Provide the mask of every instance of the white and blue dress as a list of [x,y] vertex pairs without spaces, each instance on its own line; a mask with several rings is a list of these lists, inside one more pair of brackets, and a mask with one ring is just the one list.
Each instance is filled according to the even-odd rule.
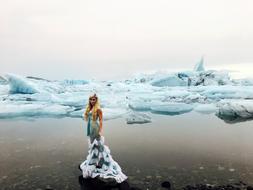
[[91,110],[88,114],[87,135],[91,138],[88,138],[88,144],[89,146],[88,155],[86,159],[80,166],[84,178],[92,177],[93,178],[98,177],[102,180],[105,181],[115,179],[117,183],[120,183],[127,179],[127,177],[123,172],[122,174],[121,168],[117,162],[113,160],[112,156],[111,156],[109,147],[108,146],[104,144],[104,137],[99,135],[99,123],[98,118],[100,117],[97,117],[96,121],[92,121],[92,114]]

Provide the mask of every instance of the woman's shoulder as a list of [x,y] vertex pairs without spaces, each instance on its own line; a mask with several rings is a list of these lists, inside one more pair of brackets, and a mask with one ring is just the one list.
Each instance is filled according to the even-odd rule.
[[99,109],[98,107],[97,112],[102,113],[102,109],[100,107]]

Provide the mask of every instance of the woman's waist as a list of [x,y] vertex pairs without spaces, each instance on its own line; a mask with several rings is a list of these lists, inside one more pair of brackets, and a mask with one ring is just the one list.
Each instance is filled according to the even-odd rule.
[[97,121],[90,121],[90,124],[93,125],[99,125],[99,122]]

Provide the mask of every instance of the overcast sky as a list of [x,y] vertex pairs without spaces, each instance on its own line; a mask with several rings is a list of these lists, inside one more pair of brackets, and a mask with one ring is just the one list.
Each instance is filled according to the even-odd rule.
[[236,70],[240,69],[241,73],[235,73],[239,76],[253,74],[253,0],[247,0],[123,0],[21,0],[0,1],[0,75],[9,72],[24,75],[32,75],[52,79],[62,79],[66,78],[85,79],[91,78],[102,79],[112,79],[128,77],[135,73],[156,70],[183,70],[192,69],[195,63],[204,55],[206,68],[218,68]]

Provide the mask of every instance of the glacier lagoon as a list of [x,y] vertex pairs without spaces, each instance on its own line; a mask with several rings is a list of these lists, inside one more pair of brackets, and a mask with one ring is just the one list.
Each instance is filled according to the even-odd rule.
[[252,161],[253,153],[250,148],[252,144],[253,92],[253,79],[232,79],[226,71],[205,70],[202,60],[192,71],[184,71],[171,73],[163,72],[156,72],[152,74],[139,74],[130,79],[115,81],[79,80],[50,80],[31,76],[27,77],[9,73],[0,78],[0,144],[1,148],[0,175],[0,185],[6,189],[34,189],[38,188],[69,189],[75,189],[79,187],[78,180],[79,172],[76,167],[86,157],[87,147],[85,132],[85,122],[81,119],[83,114],[87,99],[91,92],[96,92],[99,97],[104,116],[105,138],[115,158],[129,177],[129,181],[131,185],[142,188],[157,189],[162,181],[170,181],[174,186],[179,188],[186,184],[206,183],[213,184],[232,183],[241,180],[248,183],[252,182]]
[[[194,70],[176,72],[158,71],[149,74],[143,73],[136,74],[132,78],[110,81],[101,81],[93,79],[89,80],[74,80],[69,79],[61,80],[50,80],[32,76],[25,77],[16,74],[8,73],[0,77],[0,119],[4,119],[24,117],[63,117],[82,118],[84,110],[88,97],[92,92],[96,92],[100,99],[101,106],[104,111],[104,120],[108,120],[122,117],[127,119],[129,124],[135,123],[135,116],[138,123],[153,122],[149,115],[151,113],[170,115],[176,115],[194,111],[206,114],[211,113],[215,113],[217,117],[229,123],[235,123],[253,119],[253,79],[232,79],[228,71],[208,70],[204,69],[203,59],[195,65]],[[140,111],[146,111],[147,114],[139,114]]]

